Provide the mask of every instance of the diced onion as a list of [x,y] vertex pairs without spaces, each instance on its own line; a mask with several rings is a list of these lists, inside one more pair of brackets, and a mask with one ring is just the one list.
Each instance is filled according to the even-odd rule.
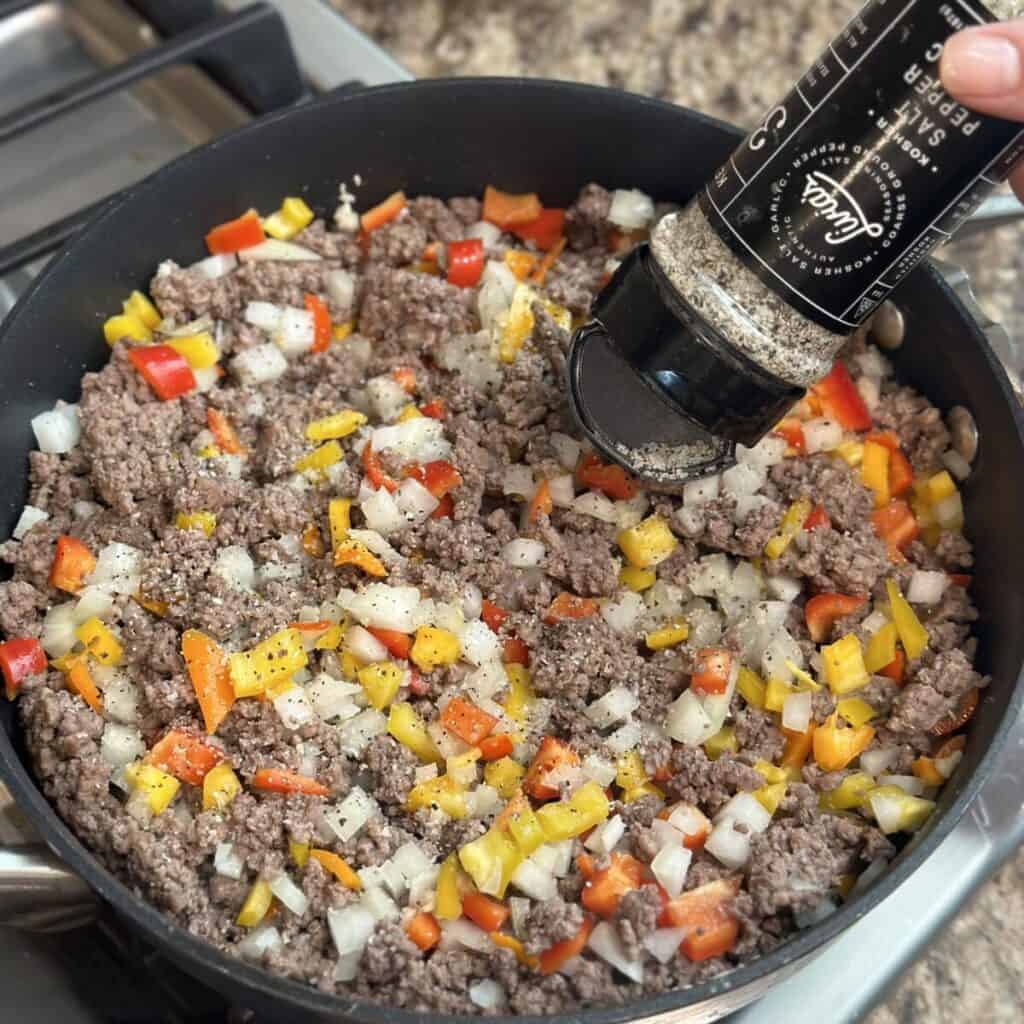
[[971,466],[967,459],[954,449],[949,449],[942,454],[941,458],[944,465],[955,478],[960,481],[964,481],[970,476],[971,470]]
[[897,775],[883,774],[878,776],[877,780],[880,785],[894,785],[913,796],[922,796],[926,788],[924,782],[920,779],[913,775]]
[[591,491],[580,495],[574,499],[572,506],[574,512],[594,518],[605,523],[616,524],[618,520],[618,513],[615,503],[604,495],[595,491]]
[[461,652],[464,659],[477,666],[496,661],[500,659],[502,648],[501,642],[496,634],[481,620],[474,620],[463,627],[460,639]]
[[707,503],[719,497],[721,485],[721,476],[717,474],[683,484],[683,500],[684,506],[689,507]]
[[464,682],[464,686],[474,694],[478,702],[490,699],[500,690],[507,686],[508,682],[502,665],[496,661],[489,661],[481,664]]
[[245,936],[238,944],[237,949],[244,958],[255,961],[261,960],[268,953],[277,952],[283,945],[283,940],[277,928],[270,925],[264,925],[255,929]]
[[874,792],[869,794],[868,801],[872,812],[881,831],[887,835],[899,831],[903,828],[904,812],[904,802],[898,796],[886,793]]
[[763,436],[751,449],[739,443],[736,449],[736,457],[738,462],[752,465],[761,469],[765,470],[784,461],[787,444],[784,438],[771,434]]
[[458,948],[462,948],[481,953],[489,953],[495,948],[487,933],[463,917],[455,920],[443,922],[440,949],[444,951]]
[[766,480],[766,473],[762,468],[750,463],[738,463],[721,473],[721,488],[724,493],[736,497],[752,495],[759,490]]
[[605,746],[615,754],[621,754],[636,748],[642,737],[641,727],[636,722],[628,722],[605,739]]
[[336,679],[322,672],[309,685],[306,691],[307,698],[318,717],[325,721],[336,719],[348,719],[353,717],[360,711],[353,699],[357,695],[363,694],[362,687],[358,684]]
[[522,937],[525,933],[526,922],[531,909],[531,904],[528,899],[521,897],[513,896],[507,901],[511,912],[511,919],[512,929],[515,935]]
[[642,944],[660,964],[667,964],[678,954],[679,948],[687,933],[687,928],[659,928],[643,937]]
[[955,492],[935,503],[932,507],[932,513],[937,523],[945,529],[955,530],[962,528],[964,517],[962,499],[959,492]]
[[750,835],[736,831],[730,819],[714,826],[703,848],[729,869],[738,869],[745,865],[750,855]]
[[324,811],[323,816],[326,823],[343,843],[357,835],[372,817],[379,816],[381,812],[376,800],[356,785],[350,791],[343,801],[335,807]]
[[715,731],[712,723],[699,698],[693,691],[688,689],[681,694],[670,706],[665,724],[665,729],[671,739],[690,747],[696,747],[706,741]]
[[623,946],[613,925],[603,920],[592,931],[587,944],[589,948],[603,960],[637,984],[643,984],[644,970],[642,960],[627,960]]
[[291,879],[288,875],[282,872],[270,881],[270,889],[278,900],[290,911],[297,916],[302,916],[308,908],[309,901],[303,892]]
[[281,261],[293,262],[298,261],[321,261],[322,257],[311,249],[289,242],[273,238],[268,238],[259,244],[240,250],[237,255],[242,262]]
[[482,241],[485,249],[494,248],[500,240],[502,233],[501,229],[489,222],[485,221],[477,221],[466,230],[464,236],[467,240],[477,238]]
[[274,698],[273,703],[285,728],[293,731],[312,721],[315,715],[304,688],[300,686],[293,686]]
[[511,882],[518,890],[531,899],[545,901],[554,899],[558,892],[556,879],[553,873],[544,869],[534,861],[528,858],[522,861],[516,869],[511,878]]
[[860,628],[868,635],[873,635],[889,621],[884,612],[876,610],[870,613],[861,623]]
[[614,631],[623,634],[628,634],[633,631],[637,623],[646,610],[646,606],[642,595],[631,591],[626,591],[621,594],[617,600],[608,600],[602,603],[600,612],[601,616]]
[[910,603],[926,605],[934,605],[938,604],[949,583],[949,579],[946,573],[938,571],[915,570],[912,575],[908,584],[906,597]]
[[652,872],[657,880],[673,898],[681,894],[683,889],[692,858],[692,852],[681,844],[668,845],[661,849],[651,863]]
[[861,768],[866,774],[876,777],[885,772],[897,762],[899,751],[894,747],[885,748],[881,747],[865,751],[860,755],[859,762]]
[[25,505],[17,523],[14,528],[12,535],[13,539],[21,541],[34,525],[49,519],[49,514],[43,510],[31,505]]
[[429,907],[433,905],[437,880],[440,869],[438,865],[433,865],[426,871],[414,877],[409,884],[409,905],[416,907]]
[[122,767],[142,757],[146,752],[146,746],[138,729],[131,726],[108,720],[104,727],[100,748],[103,758],[114,767]]
[[586,848],[600,854],[608,854],[612,852],[624,835],[626,826],[624,820],[618,815],[614,815],[592,831],[585,843]]
[[77,405],[71,404],[59,403],[53,410],[39,414],[30,421],[40,452],[52,454],[64,454],[73,450],[80,440],[81,430]]
[[737,495],[733,516],[734,522],[739,525],[744,524],[753,512],[766,506],[772,504],[771,500],[762,494]]
[[637,494],[631,499],[615,501],[616,517],[616,524],[621,529],[631,529],[640,523],[646,515],[650,504],[649,500],[643,492]]
[[402,482],[394,496],[399,510],[409,522],[416,524],[423,523],[440,504],[436,497],[420,483],[413,478],[408,478]]
[[807,690],[787,695],[783,703],[782,716],[782,727],[798,733],[807,732],[811,718],[812,708],[812,693]]
[[529,498],[534,494],[536,487],[532,469],[528,466],[521,464],[512,464],[504,472],[502,479],[502,492],[507,496]]
[[[865,375],[859,378],[856,383],[857,390],[869,411],[874,411],[879,405],[881,396],[880,383],[876,378]],[[805,426],[805,439],[806,437],[806,424]]]
[[231,843],[220,843],[216,846],[213,864],[216,873],[225,877],[236,880],[241,878],[244,867],[243,861],[235,852]]
[[370,912],[360,905],[350,905],[343,908],[332,907],[327,910],[327,919],[330,932],[339,955],[344,956],[348,954],[361,954],[376,926],[376,920]]
[[963,756],[963,752],[959,750],[955,750],[945,757],[937,757],[935,760],[935,766],[938,772],[946,779],[950,778],[961,761]]
[[413,586],[392,586],[381,583],[368,584],[361,593],[354,595],[345,602],[345,610],[365,626],[395,630],[411,634],[415,629],[415,612],[420,600],[420,592]]
[[280,349],[273,342],[247,349],[234,357],[230,364],[231,370],[241,383],[248,385],[258,385],[279,379],[287,372],[288,363]]
[[504,988],[497,982],[490,979],[482,979],[469,987],[468,994],[471,1002],[482,1009],[487,1010],[493,1009],[505,1002],[506,994]]
[[654,203],[650,196],[638,190],[616,189],[613,193],[607,220],[628,231],[643,229],[655,219]]
[[759,833],[765,831],[771,823],[771,815],[752,793],[740,792],[731,798],[720,810],[714,819],[716,825],[726,822],[733,822],[740,823],[748,827],[750,831]]
[[549,436],[550,443],[561,465],[567,470],[574,471],[579,460],[581,449],[580,443],[570,436],[560,432],[554,432]]
[[729,558],[725,554],[718,553],[702,557],[690,567],[687,580],[690,590],[696,595],[710,597],[726,590],[729,586],[732,575],[732,566]]
[[470,620],[479,618],[481,614],[483,597],[480,589],[475,583],[465,583],[460,593],[460,605],[465,619]]
[[384,661],[388,659],[388,651],[385,645],[375,636],[366,629],[360,626],[352,626],[346,634],[346,647],[356,660],[363,663],[370,663]]
[[573,476],[569,474],[554,477],[549,480],[549,491],[553,505],[557,507],[569,508],[573,505],[575,498],[575,489]]
[[188,269],[197,272],[208,279],[214,280],[224,276],[236,268],[238,264],[238,257],[233,253],[225,253],[212,255],[191,265]]
[[789,603],[796,599],[802,591],[802,586],[799,580],[788,576],[770,576],[766,581],[769,592],[781,601]]
[[842,428],[837,421],[823,417],[808,420],[802,424],[806,450],[808,454],[834,450],[842,443]]
[[[362,956],[362,951],[346,954],[338,959],[335,970],[334,975],[335,980],[339,982],[351,982],[357,977]],[[356,222],[358,225],[358,217],[356,217]]]
[[486,784],[478,784],[467,797],[467,808],[471,817],[479,819],[489,818],[498,812],[503,804],[500,794],[492,787]]
[[315,342],[315,323],[313,313],[304,309],[285,307],[282,312],[281,318],[272,339],[286,356],[298,356],[312,349]]
[[88,585],[101,588],[115,594],[133,594],[138,591],[141,582],[142,562],[142,553],[137,549],[125,544],[115,542],[105,546],[98,554],[96,564],[87,581]]
[[528,568],[540,565],[546,555],[546,548],[542,542],[525,538],[516,538],[505,545],[502,550],[502,559],[513,568]]
[[114,603],[114,598],[112,594],[96,585],[90,585],[79,591],[74,613],[76,622],[80,624],[91,618],[105,619],[113,609]]
[[374,708],[368,708],[343,723],[339,730],[339,741],[342,752],[352,757],[359,757],[373,738],[379,735],[383,735],[387,730],[387,718]]
[[230,545],[219,550],[215,560],[214,571],[220,576],[234,589],[241,591],[252,590],[255,585],[256,577],[255,565],[246,548],[239,545]]
[[104,714],[110,719],[126,724],[136,722],[138,715],[138,690],[134,683],[125,676],[119,674],[103,686],[103,704]]
[[[409,402],[409,397],[400,384],[392,376],[378,376],[368,382],[366,389],[371,410],[377,417],[385,422],[389,422],[394,419]],[[375,447],[382,447],[375,438]]]
[[791,661],[799,668],[804,668],[804,657],[799,645],[786,629],[781,629],[765,649],[762,659],[762,668],[765,678],[777,678],[785,682],[791,681],[793,677],[791,669],[786,665],[786,661]]
[[355,278],[350,271],[343,269],[335,269],[325,274],[325,290],[330,300],[337,306],[343,309],[349,309],[354,305],[355,297]]
[[624,686],[617,686],[609,690],[605,695],[589,704],[585,710],[586,715],[598,729],[604,729],[620,721],[626,720],[639,705],[639,698]]
[[427,417],[420,417],[373,429],[372,442],[375,451],[391,450],[415,462],[424,463],[448,458],[452,450],[450,442],[444,437],[444,426],[440,421]]
[[583,759],[582,770],[584,776],[597,782],[603,787],[610,786],[616,775],[616,768],[612,763],[596,754],[589,754]]
[[246,306],[244,313],[245,323],[271,333],[275,332],[279,327],[284,310],[281,306],[263,301],[251,301]]
[[875,347],[869,346],[862,352],[853,357],[854,361],[859,367],[863,375],[880,379],[885,377],[890,373],[892,368],[890,363]]

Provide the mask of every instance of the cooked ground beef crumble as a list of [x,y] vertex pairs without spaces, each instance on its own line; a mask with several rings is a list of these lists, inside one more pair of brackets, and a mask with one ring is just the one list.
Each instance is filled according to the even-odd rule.
[[[938,410],[896,380],[886,360],[858,336],[842,355],[849,386],[870,411],[875,433],[829,431],[839,413],[813,394],[730,474],[677,494],[649,492],[586,452],[565,412],[561,376],[572,320],[584,314],[621,247],[638,239],[611,222],[612,195],[591,183],[564,216],[567,244],[546,269],[534,243],[480,223],[479,200],[418,198],[363,238],[342,207],[333,227],[317,219],[290,240],[318,258],[225,262],[215,270],[164,263],[151,283],[158,343],[208,333],[225,374],[202,374],[187,394],[162,402],[136,369],[131,338],[117,340],[107,367],[82,379],[79,443],[60,454],[30,453],[30,500],[38,520],[0,548],[13,576],[0,585],[0,628],[7,638],[40,638],[51,664],[23,681],[18,706],[38,780],[62,817],[111,870],[199,938],[317,987],[419,1011],[553,1013],[684,987],[769,951],[840,903],[867,866],[891,857],[902,834],[921,826],[958,753],[949,736],[964,723],[985,680],[972,669],[970,549],[949,509],[948,434]],[[195,661],[183,658],[183,637],[201,637],[229,689],[212,735]],[[334,326],[330,342],[297,352],[272,317],[321,306]],[[445,280],[444,252],[469,234],[481,238],[487,263],[481,284],[460,287]],[[53,586],[59,537],[75,537],[100,564],[72,585]],[[282,636],[289,671],[282,680],[262,642]],[[541,822],[543,846],[534,850],[510,823]],[[914,517],[910,533],[877,513],[896,504]],[[871,478],[872,446],[887,453],[884,487]],[[487,867],[494,835],[516,863]],[[338,949],[338,932],[363,927],[366,941]],[[351,410],[350,429],[309,427]],[[241,682],[247,650],[259,668],[249,691]],[[275,341],[288,360],[261,377]],[[893,472],[905,462],[914,480],[899,489]],[[211,796],[214,765],[226,787]],[[96,686],[90,707],[81,673]]]

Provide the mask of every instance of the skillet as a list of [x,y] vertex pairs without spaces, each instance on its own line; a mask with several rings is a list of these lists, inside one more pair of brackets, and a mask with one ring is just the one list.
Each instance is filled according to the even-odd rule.
[[[641,189],[661,200],[687,200],[742,139],[739,130],[683,108],[614,90],[541,80],[459,79],[426,81],[335,95],[264,119],[176,161],[125,193],[94,220],[53,260],[0,328],[0,537],[9,535],[27,495],[26,454],[33,444],[29,420],[61,398],[74,400],[82,372],[99,368],[109,356],[100,329],[104,316],[133,288],[145,288],[158,263],[170,257],[185,265],[202,257],[205,230],[251,206],[268,210],[299,188],[318,214],[334,209],[339,181],[362,175],[361,205],[370,205],[395,190],[436,195],[477,194],[488,181],[511,191],[538,191],[547,205],[567,205],[586,181]],[[966,753],[928,825],[901,851],[888,873],[832,916],[769,954],[728,974],[678,992],[560,1017],[498,1019],[604,1024],[626,1020],[711,1021],[751,1001],[787,976],[894,890],[947,836],[986,777],[1024,698],[1018,679],[1024,656],[1024,542],[1016,518],[1024,503],[1024,420],[1008,379],[979,325],[933,267],[925,264],[909,278],[894,297],[908,324],[905,343],[892,355],[902,380],[925,393],[943,410],[961,404],[973,413],[981,437],[979,454],[964,493],[968,529],[977,547],[973,595],[981,613],[978,669],[993,676],[970,727]],[[463,1018],[410,1013],[327,995],[221,954],[167,919],[106,870],[62,823],[33,781],[12,706],[0,708],[0,777],[47,844],[125,922],[175,963],[233,1001],[273,1020],[445,1023]]]

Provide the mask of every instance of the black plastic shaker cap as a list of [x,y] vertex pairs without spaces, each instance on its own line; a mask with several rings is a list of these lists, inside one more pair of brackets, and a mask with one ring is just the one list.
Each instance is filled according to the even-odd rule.
[[733,346],[676,291],[644,244],[632,251],[594,302],[590,320],[575,333],[568,363],[570,405],[586,436],[597,449],[641,478],[667,485],[680,484],[714,473],[733,463],[735,443],[752,445],[765,435],[803,394],[802,390],[767,373]]

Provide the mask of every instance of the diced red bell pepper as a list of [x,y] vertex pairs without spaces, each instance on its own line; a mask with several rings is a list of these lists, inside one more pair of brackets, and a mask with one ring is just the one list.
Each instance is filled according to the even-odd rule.
[[697,669],[691,676],[691,689],[700,694],[721,694],[727,691],[732,662],[732,654],[724,648],[705,648],[698,651]]
[[544,614],[543,621],[547,624],[557,624],[565,621],[586,618],[596,615],[599,609],[596,600],[585,598],[562,591],[553,601]]
[[509,613],[485,598],[482,603],[481,617],[484,622],[493,632],[500,633],[502,626],[508,617]]
[[330,792],[328,788],[315,779],[285,770],[264,768],[256,771],[253,777],[252,786],[257,790],[287,794],[296,793],[315,796],[328,796]]
[[452,518],[454,511],[454,500],[451,494],[446,494],[439,500],[439,504],[430,515],[430,519]]
[[453,697],[446,705],[441,716],[442,726],[471,746],[475,746],[486,738],[497,723],[497,719],[474,704],[459,697]]
[[593,919],[586,917],[575,935],[570,938],[557,943],[540,954],[538,969],[540,974],[545,976],[553,974],[575,957],[581,953],[589,937],[594,925]]
[[468,892],[462,898],[463,913],[469,920],[488,933],[499,930],[511,914],[509,908],[504,904],[480,892]]
[[441,459],[427,463],[420,468],[421,473],[416,474],[417,478],[435,498],[441,499],[451,491],[462,484],[463,478],[456,468],[449,462]]
[[816,504],[804,522],[803,527],[805,531],[812,531],[819,528],[827,528],[831,527],[831,521],[822,504]]
[[821,401],[823,406],[846,430],[859,431],[871,430],[872,423],[869,411],[843,363],[837,359],[828,375],[814,386],[813,390]]
[[133,347],[128,350],[128,359],[159,398],[165,401],[177,398],[194,390],[196,381],[189,364],[177,351],[165,344],[141,347]]
[[878,671],[878,674],[885,676],[897,682],[902,682],[905,665],[905,655],[902,649],[897,646],[895,656],[891,662]]
[[361,461],[364,472],[371,486],[376,489],[383,487],[390,492],[394,492],[398,486],[397,482],[385,473],[379,455],[373,450],[371,441],[367,440],[362,452]]
[[447,415],[447,410],[445,400],[441,398],[436,398],[420,407],[420,412],[426,417],[438,420],[444,420]]
[[207,409],[207,425],[214,437],[214,441],[219,449],[226,454],[243,454],[245,450],[228,418],[219,410],[211,407]]
[[785,439],[788,446],[798,453],[803,454],[806,450],[805,440],[801,423],[797,418],[789,417],[784,419],[773,429],[772,433]]
[[525,666],[529,666],[530,662],[529,650],[523,639],[516,637],[510,637],[505,640],[503,646],[503,654],[502,659],[504,664],[519,664]]
[[536,523],[541,515],[550,516],[553,509],[553,502],[551,496],[549,482],[545,479],[540,482],[527,508],[526,520],[528,524]]
[[633,498],[638,490],[637,481],[619,465],[605,464],[594,452],[583,452],[576,467],[576,480],[581,487],[602,492],[608,497],[614,500],[627,500]]
[[56,588],[72,594],[76,593],[82,588],[85,579],[95,568],[96,560],[86,545],[76,538],[66,535],[60,535],[57,540],[54,560],[51,567],[49,578],[50,585]]
[[975,687],[962,697],[957,708],[942,718],[926,732],[933,736],[946,736],[965,725],[973,715],[977,707],[979,699],[979,690]]
[[459,287],[473,287],[479,282],[484,268],[485,254],[482,240],[477,237],[450,242],[447,247],[447,257],[448,261],[447,280],[449,284]]
[[414,370],[411,367],[396,367],[392,372],[392,377],[402,388],[406,394],[413,395],[416,390],[416,379]]
[[528,224],[537,220],[544,211],[537,193],[519,194],[509,194],[489,185],[485,189],[481,216],[483,220],[493,223],[505,231],[515,225]]
[[[696,805],[677,804],[660,812],[658,817],[666,820],[670,818],[674,810],[680,807],[686,807],[693,820],[694,827],[692,831],[683,833],[682,845],[688,849],[693,850],[702,849],[712,829],[712,823]],[[657,773],[653,777],[654,781],[667,781],[671,776],[671,772],[664,778],[659,779]]]
[[889,469],[889,488],[891,496],[898,496],[908,490],[913,482],[914,476],[912,467],[905,454],[899,448],[890,454]]
[[477,744],[481,752],[481,759],[485,761],[495,761],[512,754],[514,746],[511,738],[506,732],[494,735],[488,736]]
[[875,510],[871,517],[873,526],[878,536],[885,541],[892,557],[894,553],[899,553],[919,535],[919,526],[908,504],[901,499],[894,499],[882,508]]
[[14,701],[25,679],[33,675],[45,672],[47,665],[47,658],[39,641],[34,638],[17,638],[0,643],[0,671],[2,671],[7,699]]
[[891,452],[899,451],[900,445],[899,439],[893,430],[872,431],[864,440],[878,444],[886,448]]
[[866,603],[866,597],[845,595],[836,593],[822,593],[810,598],[805,604],[805,620],[812,638],[817,643],[822,643],[827,639],[834,623],[839,619],[854,613]]
[[371,627],[367,627],[368,631],[380,641],[395,658],[408,659],[413,640],[409,634],[394,630]]
[[361,226],[364,233],[369,233],[396,218],[406,205],[406,198],[404,192],[397,191],[375,206],[361,215]]
[[145,759],[147,763],[153,764],[184,782],[194,786],[200,786],[208,772],[225,758],[223,752],[196,737],[179,730],[171,730],[150,750]]
[[257,212],[251,208],[246,213],[232,221],[225,222],[213,228],[205,237],[208,250],[213,254],[228,254],[257,245],[265,241],[266,236]]
[[644,864],[629,854],[612,853],[609,866],[599,870],[595,868],[589,855],[584,854],[577,858],[577,865],[586,880],[581,895],[581,902],[587,909],[604,918],[611,917],[615,912],[623,896],[628,892],[636,890],[643,884],[645,869]]
[[550,784],[548,780],[553,773],[566,766],[578,766],[580,762],[578,754],[566,743],[552,736],[545,736],[529,767],[523,783],[523,790],[535,799],[543,801],[557,798],[560,794],[557,785]]
[[564,235],[565,210],[556,208],[545,208],[533,221],[512,225],[508,230],[524,241],[533,241],[539,249],[546,251],[552,249]]
[[305,309],[313,315],[314,323],[314,343],[311,351],[315,353],[326,351],[329,346],[332,334],[332,325],[328,307],[320,297],[311,293],[306,293],[304,297]]
[[962,574],[948,573],[947,575],[952,585],[966,589],[969,587],[972,581],[972,576],[969,574]]
[[661,927],[686,928],[687,932],[679,948],[690,961],[699,962],[728,952],[733,946],[739,934],[739,924],[732,910],[732,904],[740,888],[741,880],[738,876],[712,882],[685,893],[669,901],[658,922]]
[[441,930],[438,922],[432,914],[421,911],[414,915],[406,926],[405,931],[407,936],[420,950],[425,952],[437,945],[441,937]]

